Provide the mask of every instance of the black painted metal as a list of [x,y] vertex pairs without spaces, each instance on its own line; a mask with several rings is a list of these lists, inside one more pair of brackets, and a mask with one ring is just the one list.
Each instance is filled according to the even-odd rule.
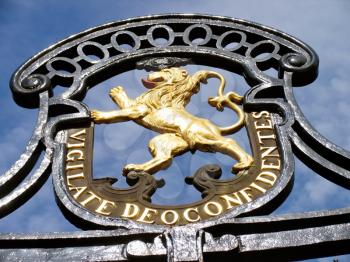
[[[17,103],[26,107],[40,107],[37,125],[26,151],[7,173],[0,176],[0,212],[2,216],[15,209],[39,188],[52,169],[55,190],[59,204],[70,219],[82,227],[109,230],[66,233],[23,235],[7,234],[0,235],[0,259],[5,260],[23,259],[42,260],[128,260],[134,258],[150,258],[172,261],[197,261],[214,259],[217,254],[226,259],[260,259],[281,259],[289,260],[349,252],[350,232],[350,208],[318,212],[292,214],[285,216],[253,216],[270,211],[286,197],[292,184],[294,168],[293,152],[299,156],[307,165],[328,179],[344,187],[349,188],[350,153],[329,142],[310,126],[296,103],[292,91],[293,86],[307,85],[317,77],[318,57],[310,47],[293,37],[274,29],[243,20],[205,15],[184,15],[172,14],[136,18],[103,25],[70,37],[41,52],[29,60],[16,71],[11,80],[11,88]],[[146,226],[130,221],[97,216],[73,204],[63,185],[62,170],[64,148],[62,144],[64,134],[57,132],[64,127],[90,121],[89,112],[81,101],[91,87],[116,74],[141,66],[150,70],[158,65],[137,62],[148,57],[163,57],[168,60],[164,63],[194,63],[220,67],[244,76],[251,87],[245,97],[244,110],[272,110],[284,162],[281,178],[272,191],[252,202],[241,206],[215,219],[179,227]],[[45,152],[45,156],[36,172],[29,174],[40,153]],[[67,91],[54,97],[51,92],[57,86],[67,86]],[[276,71],[273,77],[267,73],[268,68]],[[156,39],[160,37],[168,40],[161,42]],[[56,112],[57,105],[62,111]]]

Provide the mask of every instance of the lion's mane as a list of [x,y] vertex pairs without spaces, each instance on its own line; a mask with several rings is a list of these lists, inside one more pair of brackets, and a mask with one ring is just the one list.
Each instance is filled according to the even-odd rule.
[[182,70],[175,68],[169,68],[171,69],[166,69],[170,76],[170,79],[164,83],[160,83],[159,85],[148,91],[136,98],[136,102],[138,103],[147,105],[150,109],[158,109],[164,107],[184,108],[189,102],[193,94],[193,90],[197,88],[198,83],[193,81],[189,75],[184,75]]

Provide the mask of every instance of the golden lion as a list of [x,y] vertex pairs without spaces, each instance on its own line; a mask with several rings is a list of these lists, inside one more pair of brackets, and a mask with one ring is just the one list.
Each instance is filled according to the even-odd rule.
[[[91,111],[91,117],[95,123],[114,123],[132,120],[140,125],[160,133],[149,142],[149,149],[154,159],[142,164],[129,164],[124,167],[124,174],[133,171],[144,171],[152,174],[170,166],[173,157],[190,150],[198,150],[206,152],[220,152],[230,156],[238,161],[232,168],[233,173],[249,168],[253,162],[252,157],[248,154],[232,139],[222,136],[234,133],[244,125],[245,119],[244,111],[235,103],[241,103],[243,98],[234,92],[223,95],[225,81],[222,75],[212,71],[200,71],[191,76],[183,69],[174,67],[150,73],[147,80],[142,80],[144,86],[150,90],[142,94],[134,100],[129,98],[121,86],[111,89],[109,94],[112,100],[119,106],[121,110],[107,112]],[[208,120],[197,117],[187,112],[184,107],[189,103],[192,95],[198,93],[200,88],[200,83],[206,83],[207,78],[217,77],[221,81],[217,97],[208,99],[209,104],[221,111],[225,105],[237,112],[239,121],[229,127],[223,128],[217,126]]]

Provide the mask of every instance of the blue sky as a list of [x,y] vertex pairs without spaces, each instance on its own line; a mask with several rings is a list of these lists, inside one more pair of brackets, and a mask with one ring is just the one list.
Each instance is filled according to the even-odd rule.
[[[0,151],[2,155],[0,163],[0,174],[6,171],[17,159],[24,149],[34,127],[37,111],[21,108],[13,102],[8,84],[11,75],[19,65],[38,52],[61,39],[91,27],[117,20],[136,16],[174,12],[181,13],[203,13],[228,16],[250,20],[276,28],[297,37],[313,47],[320,57],[320,68],[318,80],[308,86],[295,89],[296,98],[305,115],[314,127],[330,140],[350,151],[350,104],[348,100],[350,96],[350,15],[350,2],[346,0],[262,1],[235,1],[231,0],[201,1],[182,0],[172,1],[150,0],[146,1],[84,0],[67,1],[39,0],[0,0],[0,124]],[[282,213],[344,207],[348,205],[350,198],[347,190],[332,184],[319,176],[297,161],[295,184],[293,191],[287,200],[275,213]],[[63,218],[54,201],[50,177],[48,182],[33,199],[19,209],[0,221],[0,232],[26,232],[76,230]],[[142,72],[127,73],[97,87],[94,92],[105,94],[111,86],[122,84],[126,86],[130,85],[130,80],[135,86]],[[98,132],[102,155],[104,140],[113,138],[113,132],[107,128],[100,128]],[[130,161],[137,161],[144,155],[143,148],[133,148],[134,155],[128,155]],[[98,102],[88,96],[86,101],[93,106],[99,107]],[[164,194],[158,194],[159,201],[167,201]],[[202,163],[204,156],[198,156],[195,163]],[[113,146],[103,150],[119,150]],[[235,77],[232,83],[241,83]],[[102,163],[96,160],[98,169]],[[202,100],[197,98],[197,103],[202,103]]]

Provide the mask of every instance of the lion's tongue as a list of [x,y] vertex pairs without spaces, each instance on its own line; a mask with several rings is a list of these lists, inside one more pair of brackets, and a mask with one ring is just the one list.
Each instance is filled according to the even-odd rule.
[[145,79],[141,79],[143,84],[146,88],[151,89],[155,87],[156,83],[153,82]]

